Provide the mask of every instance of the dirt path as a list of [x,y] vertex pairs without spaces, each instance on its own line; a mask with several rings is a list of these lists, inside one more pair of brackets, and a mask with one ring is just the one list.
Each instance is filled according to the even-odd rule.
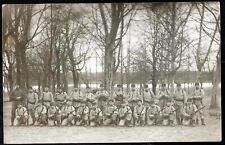
[[207,116],[206,119],[207,126],[187,127],[183,126],[173,127],[164,127],[160,126],[146,127],[134,127],[130,128],[114,127],[116,128],[108,127],[99,127],[95,128],[91,127],[75,127],[77,126],[69,127],[10,127],[10,103],[4,103],[4,143],[81,143],[86,142],[90,143],[99,142],[163,142],[167,142],[184,141],[182,142],[191,141],[221,141],[221,120],[220,120]]

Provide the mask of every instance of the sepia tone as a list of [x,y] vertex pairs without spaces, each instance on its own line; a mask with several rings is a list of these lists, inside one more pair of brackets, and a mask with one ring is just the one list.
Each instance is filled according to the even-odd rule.
[[221,30],[220,19],[220,4],[216,2],[180,2],[166,3],[158,2],[156,3],[138,3],[52,4],[8,4],[2,6],[2,50],[3,62],[3,109],[4,143],[91,143],[130,142],[164,142],[221,141],[221,62],[220,34]]

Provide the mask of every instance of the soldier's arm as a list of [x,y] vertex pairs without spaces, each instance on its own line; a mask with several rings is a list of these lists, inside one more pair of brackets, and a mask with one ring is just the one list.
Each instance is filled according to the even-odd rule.
[[28,112],[26,108],[24,106],[23,110],[24,108],[24,113],[23,114],[24,116],[28,116]]
[[54,98],[52,93],[50,92],[51,103],[52,102],[54,102]]
[[38,96],[35,92],[35,105],[39,104],[38,103]]
[[41,113],[44,114],[48,113],[47,112],[47,107],[46,109],[45,105]]
[[114,109],[114,111],[115,109],[114,114],[118,114],[118,109],[115,105]]

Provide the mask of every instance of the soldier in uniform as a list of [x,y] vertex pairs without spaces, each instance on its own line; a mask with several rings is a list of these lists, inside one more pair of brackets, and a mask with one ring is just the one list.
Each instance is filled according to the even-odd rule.
[[28,113],[26,107],[23,107],[22,104],[18,104],[18,106],[15,111],[15,116],[14,125],[18,126],[22,125],[26,125],[28,121]]
[[89,110],[88,106],[84,105],[86,104],[86,100],[82,99],[81,101],[80,99],[81,104],[78,108],[76,112],[75,121],[77,126],[81,126],[82,125],[86,126],[89,125]]
[[172,100],[170,98],[167,102],[165,107],[163,108],[162,113],[162,124],[165,126],[172,125],[170,126],[175,126],[176,116],[176,111],[172,104]]
[[11,116],[11,124],[13,127],[15,116],[15,111],[18,105],[19,104],[24,105],[25,95],[24,91],[18,86],[17,87],[16,85],[15,90],[13,90],[11,95],[10,96],[10,101],[12,101],[12,105]]
[[48,87],[45,87],[44,91],[41,96],[40,100],[44,103],[42,104],[45,105],[48,109],[50,107],[50,103],[53,102],[54,102],[54,100],[52,92],[50,92]]
[[35,122],[36,120],[35,125],[37,125],[44,126],[48,124],[47,115],[47,107],[46,106],[41,103],[43,102],[39,102],[38,105],[37,107],[36,105],[35,112]]
[[96,92],[96,99],[98,100],[98,104],[102,111],[103,109],[104,111],[104,106],[108,105],[107,104],[107,101],[105,101],[109,98],[109,94],[105,89],[104,91],[104,87],[103,84],[100,84],[100,88],[99,91]]
[[90,108],[89,118],[90,124],[90,126],[100,126],[102,123],[103,115],[102,111],[97,105],[97,101],[93,101],[92,104],[92,108]]
[[138,125],[144,126],[145,124],[146,107],[143,105],[142,100],[141,98],[137,98],[137,104],[134,108],[134,114],[133,112],[134,117],[134,121],[136,126],[140,126]]
[[81,91],[77,88],[74,88],[70,94],[69,97],[69,99],[72,99],[73,105],[75,107],[76,111],[77,109],[80,105],[80,100],[81,100],[83,95]]
[[64,104],[66,103],[68,96],[67,98],[67,94],[60,89],[58,89],[55,96],[55,101],[57,105],[59,108],[60,110],[63,105]]
[[129,106],[126,101],[122,101],[121,104],[121,106],[118,111],[118,121],[119,121],[118,125],[121,126],[132,126],[132,111],[130,107]]
[[158,104],[158,99],[154,99],[154,103],[150,105],[148,109],[147,110],[147,114],[146,112],[147,116],[147,125],[157,125],[159,124],[161,119],[160,120],[161,116],[161,109],[159,105]]
[[118,113],[118,109],[117,108],[114,104],[114,101],[111,97],[108,101],[108,105],[105,106],[105,108],[103,112],[103,125],[108,126],[106,125],[111,125],[115,126],[116,124],[117,117]]
[[125,93],[122,91],[122,85],[121,84],[117,84],[117,90],[113,93],[113,97],[115,101],[115,104],[119,110],[120,106],[121,108],[121,104],[126,97]]
[[103,94],[107,96],[109,96],[109,94],[104,88],[103,84],[100,84],[100,88],[99,91],[96,92],[96,97],[97,97]]
[[[199,83],[200,82],[196,82],[195,85],[195,89],[192,95],[193,96],[192,98],[194,103],[197,107],[198,110],[200,108],[203,107],[203,100],[204,94],[204,90],[200,88]],[[200,110],[198,113],[198,114],[201,119],[201,124],[204,125],[205,125],[203,110]],[[196,124],[198,124],[198,117],[196,120]]]
[[146,107],[146,109],[150,106],[153,101],[154,103],[153,99],[155,98],[155,94],[148,88],[148,85],[144,85],[144,90],[142,96],[143,94],[143,103]]
[[76,111],[72,103],[72,100],[68,99],[65,105],[63,105],[61,110],[62,114],[62,125],[65,126],[70,126],[74,125],[74,120],[76,115]]
[[182,114],[183,112],[182,116],[183,114],[183,124],[185,125],[189,125],[194,127],[195,125],[196,117],[196,113],[198,109],[197,108],[195,104],[193,104],[193,102],[192,98],[188,98],[187,101],[186,103],[185,101],[185,105]]
[[55,126],[56,125],[60,126],[61,124],[61,111],[57,106],[55,102],[52,102],[51,105],[48,110],[48,122],[50,126]]
[[35,110],[34,110],[38,103],[38,96],[34,91],[32,88],[31,86],[28,91],[27,98],[26,103],[27,101],[28,116],[29,114],[32,120],[32,125],[34,125],[35,120],[35,116],[34,114]]
[[174,106],[176,110],[176,117],[177,123],[178,125],[182,124],[182,119],[183,121],[182,114],[183,111],[182,110],[184,106],[184,104],[186,100],[186,95],[185,91],[181,88],[181,84],[179,83],[178,82],[177,87],[174,94],[175,105]]
[[167,102],[170,98],[170,94],[168,88],[167,90],[166,85],[167,84],[163,83],[160,91],[159,92],[158,96],[159,102],[159,106],[162,108],[164,108]]
[[131,99],[136,100],[137,98],[141,98],[140,97],[139,91],[135,88],[135,84],[131,84],[131,90],[128,94],[129,100],[133,100]]
[[91,88],[87,87],[86,90],[84,99],[85,98],[87,100],[94,101],[92,100],[96,100],[96,98],[94,94],[92,92]]

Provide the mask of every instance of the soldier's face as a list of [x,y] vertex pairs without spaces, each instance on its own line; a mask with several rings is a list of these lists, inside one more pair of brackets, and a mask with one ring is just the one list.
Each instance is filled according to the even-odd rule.
[[135,88],[132,88],[132,91],[135,91]]
[[18,105],[18,108],[22,108],[22,105]]
[[113,105],[113,101],[109,101],[109,105]]
[[148,89],[145,89],[145,92],[148,92]]
[[142,104],[142,101],[138,101],[137,104],[140,105]]
[[48,90],[48,88],[45,88],[46,93]]
[[29,93],[32,93],[34,91],[31,89],[29,89]]
[[197,91],[199,88],[198,84],[196,87]]
[[181,86],[178,86],[177,89],[180,90],[181,90]]

